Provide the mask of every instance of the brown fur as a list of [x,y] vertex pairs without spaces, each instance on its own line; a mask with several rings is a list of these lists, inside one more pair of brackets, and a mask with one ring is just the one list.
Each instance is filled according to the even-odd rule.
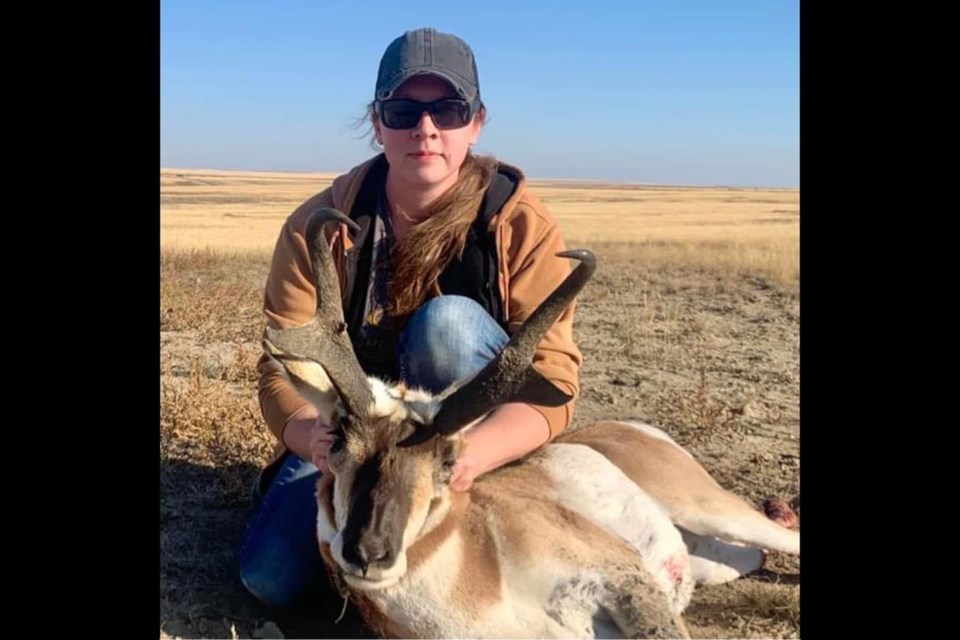
[[[505,527],[503,538],[516,552],[515,557],[527,557],[534,565],[545,548],[555,549],[562,547],[591,556],[599,553],[608,560],[621,562],[626,557],[636,557],[636,552],[625,540],[608,536],[603,529],[584,516],[560,506],[545,489],[552,487],[549,478],[543,470],[531,465],[515,465],[490,474],[474,484],[473,500],[483,511],[491,514]],[[609,538],[602,549],[594,549],[596,537]],[[637,560],[637,570],[646,571]]]
[[408,571],[413,572],[419,565],[438,551],[443,543],[453,535],[459,533],[464,541],[464,551],[463,560],[453,590],[454,596],[460,604],[460,608],[479,612],[483,607],[493,605],[501,600],[501,578],[497,547],[483,513],[472,505],[469,495],[464,493],[450,494],[451,508],[442,522],[423,537],[417,539],[407,550]]
[[407,555],[408,571],[411,572],[415,570],[428,558],[437,552],[443,544],[457,529],[454,519],[448,516],[442,522],[426,535],[419,538],[408,548]]
[[[458,574],[454,592],[460,601],[477,608],[494,605],[502,599],[500,562],[496,541],[483,513],[476,509],[468,509],[468,497],[465,493],[454,497],[454,509],[462,508],[463,516],[460,520],[459,531],[466,542],[464,550],[464,561]],[[482,567],[483,571],[477,571],[476,567]],[[455,504],[459,501],[462,506]]]
[[[481,477],[474,484],[471,490],[472,501],[478,509],[488,513],[512,530],[504,532],[504,537],[519,554],[534,561],[544,545],[550,545],[550,541],[542,536],[549,532],[529,528],[529,521],[533,519],[552,519],[557,516],[555,503],[544,503],[543,489],[550,486],[550,481],[545,472],[534,466],[513,464]],[[516,514],[524,514],[523,518],[517,518]]]

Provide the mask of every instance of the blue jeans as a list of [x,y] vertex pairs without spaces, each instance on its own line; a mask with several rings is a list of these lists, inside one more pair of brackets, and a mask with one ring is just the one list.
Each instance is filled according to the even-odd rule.
[[[315,487],[320,474],[316,466],[289,452],[270,486],[262,495],[254,494],[255,508],[239,555],[240,577],[246,589],[267,606],[285,606],[320,584],[324,571],[316,537],[317,504],[315,498]],[[455,382],[473,375],[506,346],[508,336],[480,305],[468,298],[459,296],[442,296],[425,302],[412,317],[399,337],[397,349],[398,367],[402,378],[410,387],[421,387],[435,393]]]

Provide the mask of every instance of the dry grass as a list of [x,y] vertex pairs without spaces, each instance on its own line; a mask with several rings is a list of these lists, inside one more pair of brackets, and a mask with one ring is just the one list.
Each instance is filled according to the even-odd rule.
[[334,176],[330,174],[167,169],[162,169],[160,177],[161,209],[161,246],[170,249],[212,249],[216,251],[232,251],[270,253],[282,221],[297,205],[330,184]]
[[[639,261],[652,266],[686,264],[732,272],[752,272],[783,282],[795,282],[799,275],[799,191],[795,189],[699,188],[532,180],[532,187],[556,218],[570,244],[588,245],[613,239],[629,247]],[[304,200],[330,185],[334,175],[321,173],[237,172],[205,170],[161,169],[161,246],[169,249],[255,252],[264,255],[271,251],[283,220]]]
[[702,588],[709,595],[701,598],[702,602],[689,609],[686,616],[695,628],[700,628],[700,622],[706,622],[705,627],[715,631],[712,637],[725,638],[800,638],[800,587],[747,581],[739,581],[730,585]]
[[219,252],[209,249],[164,249],[160,256],[161,285],[160,331],[197,331],[204,339],[259,341],[259,336],[265,274],[264,266],[268,261],[268,255],[256,252]]

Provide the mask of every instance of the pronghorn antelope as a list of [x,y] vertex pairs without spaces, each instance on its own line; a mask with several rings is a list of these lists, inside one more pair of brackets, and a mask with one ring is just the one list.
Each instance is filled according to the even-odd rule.
[[568,277],[513,336],[504,351],[470,381],[436,395],[366,377],[356,359],[344,324],[337,278],[322,229],[329,221],[355,226],[340,212],[323,208],[313,215],[306,230],[317,287],[317,317],[305,326],[285,330],[265,329],[264,351],[338,431],[328,457],[329,472],[317,483],[319,549],[335,580],[344,585],[370,626],[383,635],[399,637],[689,637],[681,617],[696,582],[722,582],[761,567],[764,548],[799,553],[799,534],[776,523],[718,485],[698,463],[663,432],[646,424],[602,421],[565,434],[529,457],[481,477],[466,494],[447,488],[465,429],[498,405],[509,400],[561,404],[570,399],[538,375],[531,364],[537,342],[590,278],[596,263],[590,251],[569,251],[558,255],[581,261]]

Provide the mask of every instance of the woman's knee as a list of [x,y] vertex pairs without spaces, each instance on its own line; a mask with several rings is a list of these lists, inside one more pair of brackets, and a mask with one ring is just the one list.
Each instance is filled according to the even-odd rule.
[[483,307],[475,301],[467,297],[450,295],[434,298],[424,303],[411,317],[405,329],[410,338],[422,342],[437,342],[440,338],[447,336],[458,341],[469,341],[476,333],[475,328],[492,320]]
[[475,373],[501,350],[508,340],[508,336],[483,307],[473,300],[462,296],[442,296],[425,302],[411,318],[404,330],[400,343],[400,366],[402,378],[410,384],[424,387],[436,392]]

